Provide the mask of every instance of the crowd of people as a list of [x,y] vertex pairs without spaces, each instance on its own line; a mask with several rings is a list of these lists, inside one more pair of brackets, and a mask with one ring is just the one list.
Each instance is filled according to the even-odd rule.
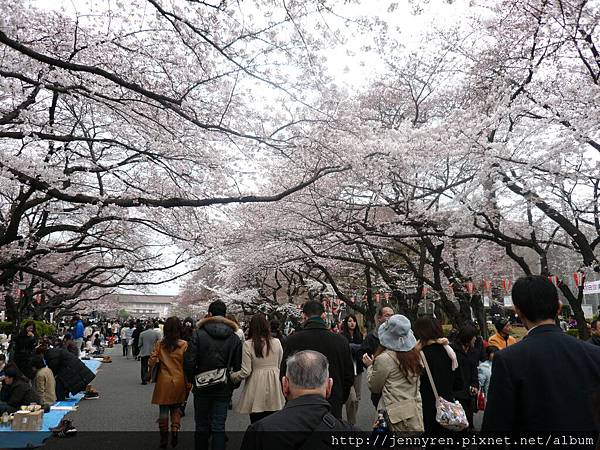
[[[356,316],[349,314],[334,332],[328,324],[322,303],[308,300],[302,307],[302,325],[285,337],[277,320],[269,322],[263,314],[253,315],[244,331],[220,299],[210,303],[207,315],[196,323],[192,318],[120,322],[86,323],[77,317],[59,342],[38,339],[34,323],[26,323],[15,342],[15,356],[9,364],[0,358],[0,373],[4,373],[0,412],[12,411],[33,401],[46,405],[86,388],[94,377],[77,356],[102,353],[100,349],[121,342],[124,357],[140,360],[140,384],[154,383],[151,403],[158,406],[159,447],[176,446],[188,398],[193,393],[196,449],[220,450],[226,448],[226,421],[235,388],[242,389],[235,410],[249,416],[250,424],[244,435],[242,449],[324,449],[319,432],[338,433],[378,432],[406,436],[452,437],[458,440],[475,433],[474,413],[483,410],[481,435],[543,433],[577,433],[597,437],[600,428],[596,417],[600,411],[600,331],[597,320],[592,323],[592,338],[588,343],[568,335],[557,324],[560,304],[556,287],[545,277],[529,276],[516,281],[511,292],[516,315],[529,332],[520,342],[513,337],[510,321],[500,317],[493,323],[497,332],[485,341],[476,322],[469,322],[446,336],[439,320],[428,315],[412,321],[385,305],[377,310],[374,329],[364,336]],[[370,393],[374,430],[357,430],[357,412]],[[362,392],[364,376],[369,392]]]
[[[356,426],[358,405],[364,396],[361,390],[361,377],[366,376],[372,403],[375,428],[384,424],[385,432],[408,436],[451,437],[458,439],[475,433],[473,417],[477,410],[484,410],[481,434],[569,432],[597,436],[600,429],[596,417],[600,384],[600,332],[596,330],[590,343],[566,335],[556,323],[560,305],[555,286],[544,277],[529,276],[516,281],[512,293],[516,314],[529,332],[520,342],[511,337],[511,324],[501,317],[495,324],[496,333],[487,340],[483,339],[476,323],[468,323],[445,338],[441,323],[433,317],[421,317],[413,322],[387,306],[377,310],[375,329],[364,336],[354,315],[347,316],[336,334],[327,324],[322,303],[308,300],[302,307],[302,326],[286,337],[261,314],[253,315],[244,337],[236,320],[226,317],[226,304],[217,300],[210,304],[207,316],[187,332],[177,317],[167,319],[162,338],[152,335],[154,346],[149,359],[150,372],[156,381],[151,403],[159,405],[160,448],[165,448],[169,441],[169,417],[171,444],[176,445],[181,415],[189,394],[193,392],[196,449],[225,449],[225,425],[234,390],[245,382],[235,410],[249,416],[251,424],[244,435],[242,449],[291,448],[323,448],[324,442],[314,437],[320,432],[358,433]],[[459,412],[454,421],[440,419],[440,398]]]

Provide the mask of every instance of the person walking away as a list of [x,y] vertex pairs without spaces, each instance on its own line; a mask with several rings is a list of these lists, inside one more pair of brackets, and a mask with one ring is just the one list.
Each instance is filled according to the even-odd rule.
[[[413,327],[415,335],[419,340],[418,345],[426,359],[439,395],[447,401],[454,402],[454,391],[462,389],[463,383],[462,375],[458,368],[458,359],[448,340],[444,337],[442,327],[438,319],[431,317],[420,317],[415,322]],[[454,432],[444,429],[436,420],[436,401],[431,384],[426,373],[421,373],[420,388],[422,402],[425,436],[452,436]]]
[[454,391],[454,397],[460,402],[464,409],[469,423],[469,430],[474,430],[473,417],[475,409],[476,397],[479,387],[477,368],[477,364],[469,357],[469,353],[476,340],[478,331],[474,326],[467,324],[459,329],[455,342],[451,344],[457,356],[459,368],[463,381],[463,385],[461,389]]
[[[483,421],[482,434],[491,434],[511,432],[518,436],[533,432],[537,435],[576,434],[580,437],[586,435],[595,443],[600,427],[594,416],[594,411],[599,408],[593,403],[600,384],[600,348],[587,342],[579,340],[562,332],[555,322],[560,306],[558,292],[554,284],[543,276],[525,276],[515,282],[511,294],[516,313],[529,332],[520,342],[495,353],[486,409]],[[580,448],[594,448],[594,445],[580,445]]]
[[298,351],[305,350],[312,350],[323,354],[329,361],[330,376],[333,380],[333,386],[331,395],[328,399],[331,405],[331,412],[336,418],[341,419],[343,405],[347,400],[354,381],[354,372],[351,352],[348,343],[342,336],[332,333],[328,328],[325,321],[325,313],[322,303],[315,301],[309,301],[303,304],[302,315],[304,322],[302,329],[287,338],[280,374],[283,377],[286,373],[286,361],[288,356]]
[[186,381],[183,369],[183,358],[189,344],[180,338],[181,334],[181,321],[176,317],[169,317],[163,329],[164,335],[163,339],[156,344],[149,360],[149,367],[151,371],[156,364],[160,364],[151,403],[159,406],[159,417],[158,422],[160,433],[160,448],[166,448],[169,440],[169,414],[171,419],[171,444],[174,448],[178,443],[178,434],[181,424],[181,406],[187,399],[191,387]]
[[40,400],[34,389],[31,386],[29,382],[20,371],[16,365],[10,365],[5,371],[5,377],[3,381],[2,394],[6,401],[0,401],[0,415],[6,412],[10,414],[15,413],[22,406],[27,406],[33,403],[39,404]]
[[121,330],[120,338],[121,338],[122,349],[123,355],[127,358],[128,358],[129,352],[129,339],[130,339],[132,335],[132,331],[130,327],[128,322],[126,322]]
[[[327,358],[317,351],[304,350],[292,354],[286,361],[287,374],[282,378],[282,387],[287,403],[284,408],[250,425],[245,432],[241,446],[241,450],[281,450],[285,449],[318,450],[334,448],[321,440],[323,436],[340,435],[347,437],[357,431],[352,425],[331,415],[331,404],[326,400],[331,394],[334,381],[329,375],[330,370]],[[341,446],[335,448],[346,448]]]
[[494,346],[488,346],[486,349],[486,353],[487,357],[486,361],[480,363],[478,367],[478,375],[479,387],[482,390],[487,400],[487,398],[489,387],[489,383],[491,378],[492,366],[494,355],[499,349]]
[[46,365],[45,361],[41,355],[35,355],[31,360],[32,369],[33,369],[35,373],[32,384],[37,395],[44,406],[54,404],[56,401],[56,385],[54,376],[51,370]]
[[84,324],[79,315],[74,316],[73,336],[73,340],[79,352],[82,350],[84,334]]
[[[377,310],[375,317],[375,328],[367,334],[362,343],[357,356],[362,361],[363,354],[366,354],[372,358],[378,349],[380,344],[379,342],[378,331],[379,326],[385,322],[394,315],[394,310],[388,306],[380,306]],[[380,399],[380,394],[371,393],[371,401],[376,409]]]
[[353,359],[354,373],[354,382],[349,395],[348,399],[345,404],[346,412],[346,416],[349,423],[356,426],[356,418],[361,398],[362,376],[364,369],[364,365],[359,355],[361,346],[363,342],[363,337],[355,315],[349,314],[343,321],[341,327],[341,335],[348,341]]
[[244,342],[243,349],[241,370],[231,374],[231,379],[235,384],[245,380],[244,386],[237,407],[237,411],[242,414],[249,414],[251,424],[281,409],[285,402],[280,381],[280,366],[283,355],[283,350],[279,340],[271,336],[270,326],[263,314],[257,314],[252,317],[249,327],[249,339]]
[[227,374],[241,370],[242,350],[242,342],[236,334],[237,324],[225,318],[226,312],[226,306],[224,302],[216,300],[209,305],[207,317],[199,322],[184,357],[184,369],[187,379],[193,383],[195,422],[196,426],[195,437],[195,445],[197,450],[203,450],[208,449],[209,430],[212,437],[211,450],[223,450],[225,446],[225,422],[227,417],[228,407],[235,387],[228,376],[224,379],[220,376],[216,383],[197,383],[196,376],[201,375],[201,380],[220,373],[219,369],[225,369]]
[[121,327],[118,321],[115,321],[112,325],[112,331],[114,338],[113,344],[114,342],[114,344],[118,343],[120,332]]
[[141,384],[146,386],[148,379],[148,364],[150,356],[156,344],[160,339],[160,335],[153,327],[153,323],[149,322],[146,325],[146,330],[140,334],[138,342],[140,349],[140,368]]
[[516,339],[509,334],[512,330],[512,326],[509,321],[505,318],[500,318],[494,322],[495,327],[498,332],[489,338],[488,344],[496,347],[501,350],[506,348],[517,343]]
[[590,327],[591,336],[588,340],[588,342],[594,345],[599,346],[600,346],[600,320],[593,320],[591,323],[591,329]]
[[420,377],[422,368],[419,350],[416,347],[417,341],[411,329],[410,319],[398,314],[393,316],[379,327],[378,333],[380,345],[373,358],[366,354],[363,357],[363,362],[368,368],[367,374],[369,389],[373,392],[382,394],[377,409],[385,412],[389,420],[388,427],[393,434],[418,435],[424,431],[422,404],[420,392]]
[[21,373],[29,379],[33,379],[33,372],[30,363],[31,358],[34,354],[35,348],[37,343],[36,326],[33,321],[27,321],[23,326],[22,330],[16,338],[15,343],[14,361]]
[[131,345],[132,355],[133,355],[135,360],[139,360],[139,335],[144,331],[144,327],[142,322],[139,320],[137,320],[135,325],[135,329],[133,330],[131,340],[132,338],[132,347]]
[[194,333],[194,319],[190,317],[186,317],[184,320],[183,324],[182,335],[182,339],[186,340],[187,343],[191,340]]

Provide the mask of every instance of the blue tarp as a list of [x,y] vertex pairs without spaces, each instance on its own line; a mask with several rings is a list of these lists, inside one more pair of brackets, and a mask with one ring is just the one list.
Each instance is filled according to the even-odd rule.
[[[30,432],[13,432],[10,427],[0,426],[0,449],[25,448],[29,448],[42,446],[45,440],[49,438],[52,434],[49,429],[57,426],[64,417],[69,411],[52,410],[44,414],[42,427],[40,431]],[[63,401],[58,402],[53,406],[75,406],[83,398],[83,394],[80,393]],[[100,361],[90,360],[85,360],[84,363],[90,370],[96,374],[101,363]]]

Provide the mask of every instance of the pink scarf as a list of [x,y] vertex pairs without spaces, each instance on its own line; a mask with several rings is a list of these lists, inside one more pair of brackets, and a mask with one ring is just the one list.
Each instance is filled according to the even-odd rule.
[[420,341],[421,347],[422,348],[429,345],[435,344],[439,344],[443,346],[446,351],[452,362],[451,366],[453,371],[458,368],[458,363],[456,355],[453,349],[450,347],[448,339],[444,338],[439,338],[434,340],[430,340],[425,342]]

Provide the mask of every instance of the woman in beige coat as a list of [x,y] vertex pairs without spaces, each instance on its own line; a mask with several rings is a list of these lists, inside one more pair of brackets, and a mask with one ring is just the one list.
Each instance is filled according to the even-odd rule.
[[158,421],[160,433],[160,448],[166,448],[168,441],[169,413],[171,417],[171,443],[173,447],[177,446],[181,419],[181,406],[187,399],[191,386],[186,383],[183,368],[183,358],[188,346],[187,342],[180,339],[181,333],[181,321],[176,317],[169,317],[166,322],[163,329],[164,337],[161,341],[157,343],[149,358],[149,373],[152,374],[154,366],[159,362],[160,364],[151,403],[159,405],[159,417]]
[[378,331],[380,342],[380,346],[372,359],[367,355],[363,355],[363,362],[368,368],[367,374],[369,389],[374,393],[382,393],[378,407],[378,411],[385,410],[390,431],[410,435],[419,434],[424,431],[422,405],[419,387],[422,368],[419,352],[415,347],[417,342],[411,330],[411,322],[403,315],[394,315],[386,322],[380,326]]
[[249,414],[251,423],[255,422],[282,408],[285,402],[280,381],[279,369],[283,354],[283,350],[279,340],[271,336],[270,326],[263,314],[257,314],[250,320],[249,333],[249,338],[243,345],[242,366],[240,371],[231,374],[232,381],[237,383],[245,379],[245,384],[237,407],[237,411],[244,414]]

